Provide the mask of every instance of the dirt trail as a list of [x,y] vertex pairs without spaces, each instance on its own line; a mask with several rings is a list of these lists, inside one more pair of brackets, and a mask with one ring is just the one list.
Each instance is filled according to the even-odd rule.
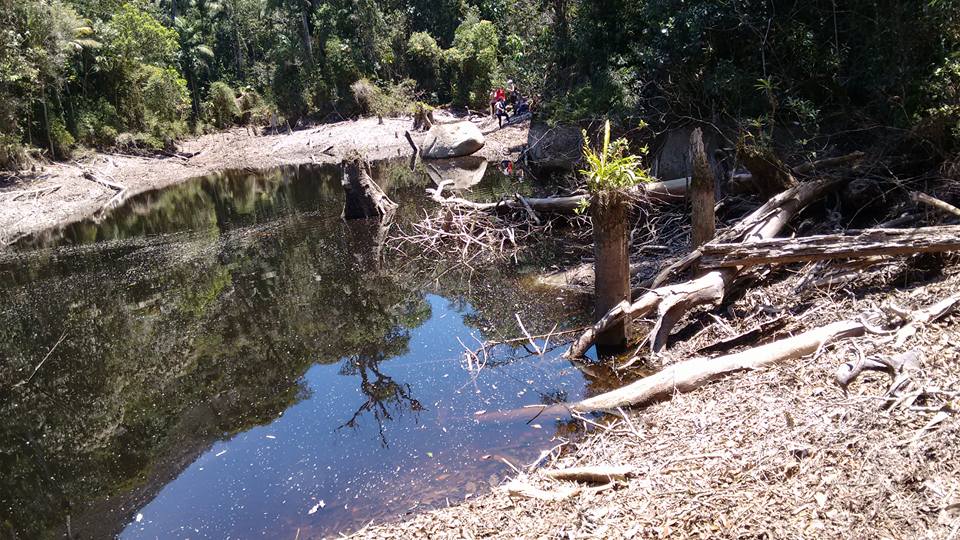
[[[256,136],[242,127],[185,141],[177,147],[184,154],[198,153],[189,159],[177,157],[151,158],[98,152],[74,162],[50,164],[38,172],[0,186],[0,248],[28,234],[80,220],[95,214],[117,193],[112,189],[83,177],[83,171],[88,170],[127,189],[126,196],[166,186],[222,170],[248,167],[262,168],[301,163],[338,163],[349,150],[358,150],[372,160],[410,155],[411,150],[403,134],[413,124],[410,118],[385,118],[382,125],[374,118],[326,124],[288,134]],[[498,129],[494,120],[485,118],[479,125],[487,138],[486,146],[477,154],[492,160],[513,156],[526,141],[529,122]],[[414,138],[419,143],[424,134],[415,134]],[[453,120],[445,116],[441,121]],[[40,190],[32,193],[19,192]]]

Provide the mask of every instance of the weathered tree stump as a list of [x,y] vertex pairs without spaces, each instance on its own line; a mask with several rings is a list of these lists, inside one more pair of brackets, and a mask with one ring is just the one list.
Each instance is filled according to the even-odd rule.
[[357,153],[346,158],[342,163],[342,184],[345,194],[345,201],[342,216],[344,220],[361,219],[376,219],[380,220],[393,214],[397,206],[373,180],[370,174],[369,164]]
[[[592,198],[590,205],[592,220],[595,251],[595,314],[597,321],[617,305],[630,299],[630,281],[628,227],[627,217],[628,201],[625,194],[615,190],[599,193]],[[628,343],[629,316],[625,316],[598,335],[596,341],[600,355],[622,352]]]
[[701,128],[695,128],[690,137],[692,167],[690,193],[692,229],[692,245],[695,249],[712,240],[715,235],[715,179],[704,147]]

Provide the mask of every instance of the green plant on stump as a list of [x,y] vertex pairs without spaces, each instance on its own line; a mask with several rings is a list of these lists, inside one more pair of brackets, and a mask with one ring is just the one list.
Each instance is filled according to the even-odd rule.
[[[590,147],[587,135],[584,131],[584,156],[586,167],[580,171],[586,178],[587,187],[591,195],[589,205],[593,227],[595,258],[595,315],[598,320],[611,309],[630,298],[630,281],[628,239],[628,223],[629,189],[641,183],[651,180],[650,173],[641,166],[641,156],[630,153],[626,139],[610,140],[610,124],[608,120],[605,124],[602,146],[599,152]],[[623,317],[620,322],[598,336],[596,341],[600,355],[621,352],[627,344],[629,317]]]

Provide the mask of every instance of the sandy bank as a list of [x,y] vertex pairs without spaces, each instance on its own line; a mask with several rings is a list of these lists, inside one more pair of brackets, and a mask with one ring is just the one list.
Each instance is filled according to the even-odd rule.
[[[408,118],[386,118],[381,126],[375,117],[324,125],[280,135],[255,136],[243,127],[186,141],[179,145],[180,152],[197,155],[188,159],[176,157],[148,158],[114,154],[96,153],[72,163],[55,163],[34,174],[26,175],[0,187],[0,248],[30,233],[62,225],[94,215],[116,194],[114,190],[82,177],[84,168],[127,188],[127,196],[223,170],[237,168],[264,168],[301,163],[338,163],[349,150],[358,150],[372,160],[410,155],[410,149],[403,134],[412,124]],[[495,121],[487,119],[480,125],[487,137],[486,146],[477,154],[492,160],[514,155],[526,141],[529,122],[497,130]]]

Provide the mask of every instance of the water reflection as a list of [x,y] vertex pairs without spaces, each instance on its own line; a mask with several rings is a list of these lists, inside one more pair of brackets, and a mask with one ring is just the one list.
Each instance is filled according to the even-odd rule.
[[[514,313],[522,312],[531,332],[542,333],[580,309],[574,302],[523,287],[511,268],[488,267],[469,277],[405,261],[383,249],[384,230],[371,224],[342,222],[338,169],[310,166],[256,173],[241,170],[138,196],[100,222],[78,223],[58,232],[25,240],[19,253],[0,258],[0,455],[0,536],[27,538],[70,535],[76,538],[233,537],[330,534],[410,509],[464,496],[501,477],[506,465],[479,457],[496,453],[514,460],[532,459],[553,435],[565,434],[563,425],[544,418],[542,430],[525,425],[477,424],[473,412],[581,395],[586,380],[555,355],[518,360],[525,352],[506,350],[475,379],[461,367],[459,342],[515,335]],[[373,174],[400,205],[396,219],[401,222],[420,212],[428,179],[399,165],[377,164]],[[66,336],[28,385],[13,386],[27,377],[61,335]],[[475,189],[510,183],[509,179],[491,177]]]

